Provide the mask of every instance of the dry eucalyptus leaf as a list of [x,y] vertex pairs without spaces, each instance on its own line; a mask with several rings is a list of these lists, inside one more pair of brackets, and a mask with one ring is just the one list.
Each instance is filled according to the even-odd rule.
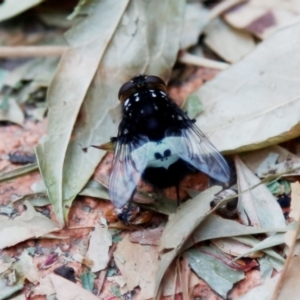
[[117,92],[122,83],[138,73],[145,73],[159,75],[167,79],[171,69],[176,59],[179,46],[179,38],[182,25],[184,9],[184,1],[165,1],[162,5],[160,1],[117,1],[105,0],[105,1],[87,3],[81,12],[88,16],[72,28],[67,37],[69,42],[73,47],[63,57],[55,77],[49,89],[49,117],[48,136],[46,142],[37,149],[40,167],[47,186],[49,195],[61,224],[63,224],[73,200],[86,183],[104,154],[104,152],[90,147],[85,153],[82,148],[107,142],[112,136],[117,134],[117,121],[113,115],[113,109],[118,101]]
[[226,61],[232,63],[239,61],[243,57],[247,54],[251,52],[255,47],[255,43],[253,37],[249,34],[236,29],[230,26],[221,19],[216,17],[204,30],[205,37],[204,41],[207,46]]
[[[225,253],[233,256],[237,256],[241,255],[250,249],[250,246],[248,246],[238,241],[231,238],[221,238],[217,239],[211,240],[212,243],[221,250]],[[258,252],[252,252],[245,257],[256,258],[261,257],[263,256],[263,252],[262,252],[256,251]]]
[[10,98],[8,102],[8,105],[7,109],[1,109],[0,107],[0,121],[7,121],[18,124],[22,126],[24,122],[24,114],[22,110],[15,100],[16,99]]
[[186,4],[184,20],[183,28],[182,30],[180,44],[180,49],[184,49],[188,48],[193,45],[197,44],[200,35],[203,29],[209,21],[210,14],[210,10],[206,9],[200,2],[192,2]]
[[300,41],[300,23],[280,31],[273,35],[263,42],[252,52],[239,62],[220,73],[212,80],[202,86],[197,93],[204,105],[204,112],[197,119],[197,124],[207,135],[211,141],[220,151],[233,152],[251,150],[264,147],[294,138],[300,134],[300,115],[294,112],[300,111],[300,86],[295,78],[300,78],[300,53],[299,49]]
[[[296,182],[291,184],[291,190],[292,188],[291,197],[291,201],[289,217],[293,218],[296,222],[300,222],[300,186],[299,182]],[[285,242],[289,250],[291,248],[294,242],[296,237],[296,233],[295,229],[288,231],[285,235]],[[300,242],[298,241],[297,240],[294,251],[294,255],[299,255],[300,251]]]
[[[266,254],[267,254],[269,258],[276,260],[278,266],[281,266],[277,268],[280,269],[285,261],[285,259],[278,253],[271,248],[272,246],[282,243],[283,234],[279,233],[275,234],[274,234],[262,241],[261,241],[250,235],[246,236],[238,236],[231,238],[246,245],[250,246],[250,248],[239,255],[238,255],[236,259],[238,259],[242,257],[246,257],[256,252],[261,252],[261,250]],[[255,248],[259,248],[259,250],[255,251],[254,250]],[[289,229],[287,228],[284,230],[286,231]]]
[[7,0],[2,3],[1,2],[0,13],[0,21],[3,21],[15,16],[39,4],[45,0],[24,0],[20,1],[16,0]]
[[218,250],[211,247],[203,247],[203,246],[199,249],[192,249],[188,250],[185,254],[188,260],[191,267],[197,275],[208,283],[211,288],[224,298],[226,298],[227,293],[232,289],[234,283],[238,282],[244,278],[244,272],[232,268],[228,266],[223,262],[219,259],[215,259],[220,255]]
[[[279,275],[277,275],[272,278],[268,280],[265,281],[264,284],[258,286],[253,288],[252,290],[244,295],[236,299],[237,300],[270,300],[270,298],[277,282],[279,278]],[[293,300],[292,297],[291,300]]]
[[[212,239],[221,238],[243,236],[249,236],[247,235],[275,232],[279,231],[279,228],[259,228],[251,226],[247,226],[239,223],[239,222],[233,220],[225,219],[215,215],[210,215],[194,230],[192,237],[188,240],[184,246],[184,250],[199,242]],[[288,229],[285,227],[280,229],[285,232]]]
[[165,273],[174,259],[182,250],[184,244],[193,232],[199,225],[209,214],[211,212],[210,203],[214,198],[214,197],[222,188],[218,186],[214,186],[206,190],[193,199],[186,202],[177,209],[176,213],[170,216],[170,219],[165,228],[161,240],[159,250],[162,254],[156,273],[154,298],[157,299],[158,290]]
[[235,163],[237,172],[239,193],[244,192],[239,197],[237,211],[243,224],[266,228],[282,228],[286,225],[283,213],[280,206],[265,184],[261,184],[254,188],[248,191],[246,191],[260,182],[259,178],[253,174],[251,170],[244,164],[237,155],[235,158]]
[[21,267],[26,278],[28,280],[31,282],[36,284],[39,280],[40,279],[40,275],[36,265],[34,264],[33,259],[28,253],[25,249],[19,257],[19,259],[18,263]]
[[112,237],[110,232],[109,232],[107,227],[105,226],[96,225],[95,230],[91,233],[91,237],[89,243],[89,247],[86,256],[93,261],[93,265],[91,269],[91,272],[97,272],[103,269],[107,266],[109,259],[109,248],[112,244]]
[[99,298],[93,294],[89,291],[88,291],[76,284],[60,276],[54,274],[50,274],[50,277],[55,291],[59,300],[80,300],[84,299],[95,300],[99,300]]
[[156,245],[156,246],[160,244],[161,237],[164,229],[164,227],[160,226],[159,227],[151,229],[150,228],[137,231],[134,232],[130,234],[129,238],[131,242],[136,243],[138,243],[142,245]]
[[[294,170],[299,164],[300,167],[300,157],[290,152],[284,148],[278,145],[272,146],[257,150],[244,153],[240,155],[243,161],[252,172],[257,174],[259,178],[265,177],[269,174],[279,174],[285,172],[289,173],[283,176],[297,175],[300,172]],[[290,174],[289,169],[294,169]]]
[[4,84],[13,88],[14,88],[22,81],[34,81],[38,86],[42,86],[47,87],[52,79],[58,64],[60,58],[54,57],[44,57],[32,59],[25,63],[12,70],[4,80]]
[[12,246],[29,239],[33,238],[37,238],[54,231],[58,230],[57,224],[56,224],[51,220],[39,213],[34,210],[34,209],[28,201],[24,201],[27,209],[22,215],[17,217],[12,220],[0,221],[0,249]]
[[49,275],[40,279],[39,284],[39,285],[35,287],[33,295],[51,295],[55,294],[55,290],[52,283],[50,276]]
[[282,287],[279,294],[277,298],[277,300],[284,300],[288,299],[291,300],[298,299],[300,294],[300,257],[298,256],[294,256],[296,257],[293,257],[290,263],[287,271],[284,276]]
[[139,286],[141,289],[138,299],[148,299],[153,297],[154,282],[155,274],[158,262],[158,252],[157,247],[151,246],[145,246],[138,244],[129,242],[129,237],[127,234],[120,243],[119,241],[116,251],[114,252],[114,256],[115,262],[123,277],[126,283],[129,290],[133,290],[135,287]]
[[242,29],[246,30],[254,34],[258,37],[264,39],[271,34],[285,27],[300,21],[300,5],[298,0],[291,0],[287,1],[283,0],[250,0],[232,10],[230,10],[224,14],[225,20],[233,26]]
[[[284,262],[284,260],[282,256],[281,256],[273,250],[268,248],[270,248],[276,246],[281,245],[285,243],[285,233],[280,232],[272,235],[261,241],[258,240],[251,236],[239,237],[234,237],[234,239],[248,245],[252,246],[252,248],[236,258],[237,259],[238,259],[249,254],[250,253],[263,250],[265,253],[272,257],[276,259],[280,262]],[[285,230],[286,231],[290,230],[288,226]],[[294,226],[291,227],[294,228]]]

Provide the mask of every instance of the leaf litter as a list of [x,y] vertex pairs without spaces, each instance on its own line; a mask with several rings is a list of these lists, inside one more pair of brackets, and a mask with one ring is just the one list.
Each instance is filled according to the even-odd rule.
[[[155,5],[145,7],[134,2],[129,4],[124,1],[122,8],[118,8],[119,14],[111,32],[112,41],[101,58],[99,53],[95,54],[100,61],[84,71],[90,76],[86,79],[85,91],[81,91],[81,100],[76,103],[76,111],[68,121],[61,117],[65,107],[63,102],[66,96],[66,74],[70,74],[71,81],[81,77],[71,67],[75,67],[72,55],[64,55],[49,93],[50,103],[50,123],[46,140],[47,147],[42,150],[38,148],[39,163],[55,213],[61,227],[67,219],[67,215],[70,209],[68,221],[69,228],[55,233],[51,240],[45,239],[37,240],[37,245],[44,245],[41,250],[32,243],[37,235],[27,235],[12,241],[11,236],[7,243],[8,247],[3,253],[13,253],[14,249],[24,249],[20,241],[26,241],[31,245],[30,255],[33,255],[33,263],[26,252],[17,257],[30,271],[34,282],[39,281],[49,296],[56,292],[60,299],[70,298],[70,291],[89,299],[94,296],[83,289],[75,290],[74,284],[56,275],[46,276],[62,263],[72,265],[76,274],[86,274],[80,277],[84,287],[104,297],[119,296],[124,294],[133,295],[132,290],[136,291],[134,298],[156,297],[161,281],[163,288],[163,295],[174,295],[181,292],[186,299],[194,292],[197,296],[197,286],[213,295],[218,298],[209,288],[207,284],[218,294],[225,298],[229,295],[235,295],[236,287],[246,286],[248,281],[253,280],[252,287],[260,283],[249,276],[259,272],[251,269],[260,265],[264,284],[262,288],[271,281],[274,289],[274,279],[269,279],[273,270],[281,271],[284,260],[283,252],[271,247],[285,243],[285,232],[295,228],[297,222],[287,227],[281,210],[277,204],[277,200],[283,194],[289,195],[290,191],[289,187],[290,175],[297,176],[297,165],[299,158],[299,153],[284,147],[288,145],[275,146],[242,154],[236,159],[237,173],[240,220],[228,220],[215,215],[218,207],[212,209],[210,204],[219,188],[212,187],[184,204],[174,213],[174,205],[165,205],[162,210],[156,200],[157,195],[139,195],[140,199],[154,203],[146,204],[170,217],[159,216],[152,224],[143,228],[126,228],[137,231],[127,234],[120,232],[120,239],[114,239],[113,244],[118,243],[117,250],[114,251],[114,259],[110,260],[108,256],[112,241],[108,238],[100,247],[102,235],[108,236],[111,229],[97,225],[112,205],[108,202],[94,199],[107,199],[107,190],[97,182],[89,180],[104,153],[94,152],[90,148],[86,153],[82,149],[92,144],[106,142],[116,127],[118,120],[118,110],[115,93],[122,82],[127,79],[128,73],[144,71],[159,75],[166,79],[176,58],[179,40],[169,34],[173,25],[179,30],[182,20],[183,4],[176,8],[176,19],[168,20],[169,28],[165,29],[167,41],[173,45],[171,50],[166,49],[164,60],[153,55],[160,51],[144,44],[138,46],[144,29],[131,22],[129,18],[135,19],[138,14],[146,9],[153,10]],[[217,117],[210,107],[212,102],[218,109],[221,105],[220,101],[215,102],[214,93],[208,97],[201,92],[212,88],[214,82],[223,81],[223,88],[217,87],[215,93],[222,92],[228,108],[224,110],[225,116],[229,108],[234,111],[236,117],[243,116],[243,111],[253,113],[244,103],[240,110],[236,110],[240,98],[230,103],[232,95],[226,95],[226,90],[233,91],[246,99],[251,92],[243,87],[247,84],[247,75],[258,76],[243,65],[260,66],[259,72],[266,72],[266,86],[275,72],[291,79],[296,73],[289,61],[289,56],[296,60],[294,46],[286,42],[284,46],[275,48],[279,59],[272,61],[274,68],[270,70],[269,62],[270,50],[265,55],[261,49],[273,49],[276,43],[283,44],[283,40],[298,30],[296,24],[267,39],[250,54],[201,88],[195,97],[196,110],[190,113],[198,114],[203,109],[202,115],[197,116],[197,121],[206,123],[201,128],[211,136],[211,132],[206,130],[206,126],[214,123]],[[285,128],[281,117],[277,132],[266,136],[264,132],[250,132],[247,138],[229,127],[224,132],[224,136],[213,141],[219,150],[232,151],[249,150],[285,140],[297,135]],[[78,13],[88,15],[84,18],[80,14],[81,22],[75,24],[68,34],[68,39],[73,48],[69,49],[74,55],[87,53],[91,45],[98,45],[100,30],[92,25],[97,23],[98,10],[93,10],[95,6],[83,5]],[[32,197],[29,190],[20,195],[10,195],[7,188],[18,182],[19,178],[14,180],[12,176],[3,173],[10,182],[4,182],[5,192],[1,200],[6,204],[6,194],[11,199],[17,199],[24,196],[23,201]],[[26,202],[27,210],[21,214],[25,215],[28,211],[36,217],[43,215],[50,222],[49,216],[55,220],[51,206],[46,203],[36,209],[42,213],[35,212],[32,206]],[[260,179],[276,174],[281,177],[284,171],[287,185],[276,180],[272,188],[261,183]],[[254,84],[251,89],[262,98],[261,102],[271,105],[268,101],[273,94],[264,92],[260,95],[261,86]],[[233,69],[237,70],[235,79],[244,78],[245,82],[234,86],[225,78]],[[258,255],[265,255],[257,261],[252,259],[248,265],[243,257],[256,250],[261,251]],[[286,97],[293,97],[297,91],[293,86],[290,92],[279,90],[279,85],[274,88],[281,98],[285,92]],[[220,273],[211,272],[216,265],[230,274],[234,274],[229,281]],[[142,49],[148,49],[148,62],[144,63],[136,53]],[[284,62],[284,54],[292,72],[288,77],[283,69],[277,70]],[[208,272],[203,272],[203,268],[197,269],[198,259],[203,256]],[[220,18],[220,30],[236,31]],[[187,43],[197,43],[196,34],[201,32],[204,27],[198,28]],[[38,84],[33,84],[19,96],[24,100],[27,92],[33,91]],[[122,57],[119,42],[134,41],[126,46]],[[19,216],[11,220],[0,214],[1,223],[18,221]],[[150,27],[155,28],[152,20],[143,20],[149,27],[148,35],[153,36]],[[109,270],[114,270],[111,281],[105,280],[108,265]],[[104,100],[96,110],[96,95],[100,95]],[[95,247],[88,248],[89,233],[96,228],[90,241]],[[37,260],[38,251],[43,251],[42,258],[48,257],[42,262]],[[41,178],[34,174],[25,175],[38,182]],[[16,283],[12,290],[19,291],[24,286]],[[46,158],[49,166],[41,166],[46,161],[43,156],[46,152],[51,154]],[[205,77],[204,73],[198,72],[202,85]],[[98,265],[97,270],[104,268],[100,273],[94,269],[92,260]],[[81,196],[71,205],[75,197],[81,190]],[[44,276],[40,278],[34,276],[36,270]],[[56,142],[51,144],[51,129]],[[110,76],[107,70],[119,70]],[[71,243],[63,242],[70,237],[74,237]],[[191,272],[191,267],[205,282]],[[136,30],[134,37],[125,35]],[[186,258],[191,252],[193,255],[189,262]],[[105,258],[103,264],[99,267],[100,258]],[[16,201],[16,207],[21,208],[21,202]],[[206,115],[210,115],[210,122],[205,121]],[[52,221],[55,226],[53,230],[58,230],[58,224]],[[40,226],[36,231],[38,236],[42,230]],[[108,83],[112,85],[106,90],[104,85]],[[211,50],[219,53],[210,43]],[[60,133],[64,134],[61,140],[57,137]],[[109,168],[105,178],[106,183],[109,175]],[[239,283],[231,290],[233,282]],[[213,242],[218,245],[219,249],[212,246]],[[43,293],[37,287],[36,294]],[[200,100],[203,104],[203,108],[198,106]],[[236,191],[236,186],[232,185],[231,190]],[[68,104],[73,105],[71,100],[67,98]],[[249,121],[241,118],[242,124]],[[16,171],[16,176],[22,175],[21,172]],[[211,25],[209,17],[206,25]],[[91,121],[91,126],[87,125],[87,120]],[[67,131],[64,131],[66,123],[68,123]],[[245,140],[237,140],[242,135]],[[58,241],[53,249],[53,241]],[[152,263],[151,267],[147,268],[147,263]],[[277,116],[271,115],[275,122]],[[60,108],[55,111],[56,103]],[[238,37],[237,43],[243,43]],[[248,122],[249,130],[253,127]],[[196,16],[200,11],[194,10]],[[245,211],[247,216],[241,217]],[[65,120],[61,125],[58,121]],[[263,65],[260,61],[267,61]],[[57,114],[61,108],[61,115]],[[241,219],[245,225],[239,223]],[[104,231],[100,234],[100,227]],[[4,268],[0,275],[5,273]],[[205,8],[209,13],[211,9]],[[229,144],[224,146],[224,141]],[[10,168],[10,164],[4,164]],[[100,170],[104,166],[100,164]],[[295,237],[289,240],[295,241]],[[181,256],[182,262],[178,261]],[[99,84],[100,79],[103,85]]]

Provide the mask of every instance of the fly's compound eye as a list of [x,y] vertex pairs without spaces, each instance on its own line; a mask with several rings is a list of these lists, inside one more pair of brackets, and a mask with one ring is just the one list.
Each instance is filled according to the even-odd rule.
[[125,97],[131,89],[135,87],[135,84],[131,81],[129,81],[127,82],[121,86],[120,91],[119,89],[118,97],[121,102],[124,101]]
[[149,89],[157,89],[162,91],[166,93],[167,93],[167,88],[165,83],[160,77],[156,76],[147,76],[145,80],[145,83]]
[[165,82],[159,77],[157,76],[147,76],[145,80],[146,82],[147,83],[158,84],[166,86]]

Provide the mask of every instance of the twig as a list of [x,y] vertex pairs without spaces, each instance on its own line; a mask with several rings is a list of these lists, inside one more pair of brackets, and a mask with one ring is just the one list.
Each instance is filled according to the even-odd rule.
[[226,63],[212,60],[194,55],[190,54],[191,53],[184,52],[183,54],[179,56],[179,61],[182,63],[199,66],[209,68],[221,70],[223,70],[229,67],[230,65]]
[[45,46],[41,45],[43,46],[1,46],[0,49],[0,57],[5,58],[27,57],[43,57],[56,56],[60,56],[70,47],[66,46]]

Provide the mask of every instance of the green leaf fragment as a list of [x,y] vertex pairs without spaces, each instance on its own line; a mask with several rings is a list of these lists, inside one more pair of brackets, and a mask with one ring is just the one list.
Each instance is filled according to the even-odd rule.
[[192,94],[190,95],[189,95],[184,104],[182,109],[187,112],[188,116],[192,119],[193,119],[200,114],[203,110],[203,105],[200,99],[197,94]]
[[25,174],[38,170],[38,166],[37,163],[32,163],[34,164],[29,164],[18,168],[14,170],[2,173],[0,173],[0,183],[3,182],[13,179]]
[[117,297],[121,297],[122,295],[120,291],[118,286],[112,286],[110,289],[110,290],[114,296],[115,295]]
[[88,271],[84,273],[80,276],[80,277],[82,284],[83,288],[92,292],[94,287],[94,281],[96,277],[97,276],[93,273]]
[[[208,247],[202,247],[198,249],[200,250],[194,249],[188,250],[185,254],[188,260],[191,267],[198,276],[202,279],[206,281],[211,288],[224,298],[226,298],[228,292],[233,286],[233,284],[243,279],[244,277],[244,272],[232,268],[223,263],[220,259],[215,258],[220,255],[221,251],[216,248]],[[206,253],[201,252],[203,249]]]

